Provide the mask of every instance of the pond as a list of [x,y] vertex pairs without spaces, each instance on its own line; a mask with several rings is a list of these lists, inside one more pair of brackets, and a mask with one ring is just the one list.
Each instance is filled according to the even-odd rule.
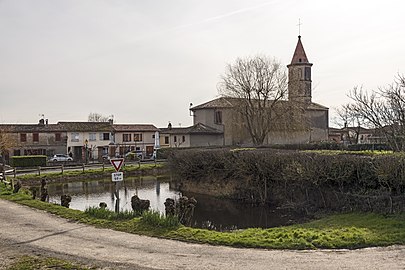
[[[169,177],[141,176],[143,177],[126,177],[122,183],[119,192],[120,201],[119,202],[119,210],[132,210],[131,205],[131,197],[136,194],[142,199],[150,200],[151,208],[164,214],[165,208],[164,203],[167,198],[177,199],[182,195],[195,198],[197,202],[192,222],[192,227],[204,228],[222,231],[256,227],[267,228],[303,222],[308,219],[304,216],[287,211],[268,206],[256,206],[232,200],[215,198],[211,196],[187,193],[183,194],[179,191],[171,188]],[[115,187],[110,178],[106,179],[78,182],[52,184],[48,184],[49,201],[55,203],[60,204],[60,196],[66,193],[73,198],[69,208],[83,210],[92,206],[98,206],[100,202],[105,202],[110,210],[116,209],[116,200],[114,195]]]

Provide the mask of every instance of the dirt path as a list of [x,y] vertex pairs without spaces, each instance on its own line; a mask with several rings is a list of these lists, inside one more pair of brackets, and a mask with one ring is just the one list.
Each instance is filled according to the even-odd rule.
[[28,254],[40,254],[85,263],[94,264],[106,269],[230,269],[234,270],[241,269],[367,269],[405,269],[405,246],[396,246],[381,248],[370,248],[358,250],[287,251],[269,250],[243,249],[195,244],[190,244],[181,242],[128,234],[105,229],[99,229],[66,220],[38,210],[33,209],[6,201],[0,199],[0,269],[6,265],[16,252],[20,252]]

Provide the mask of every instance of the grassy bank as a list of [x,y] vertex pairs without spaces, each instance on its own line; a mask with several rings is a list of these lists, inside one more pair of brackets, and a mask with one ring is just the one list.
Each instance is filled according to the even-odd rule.
[[86,270],[97,269],[94,267],[88,267],[72,262],[55,258],[35,256],[21,256],[15,259],[5,270],[20,270],[24,269],[24,270],[47,269],[71,270]]
[[183,241],[240,247],[283,249],[305,249],[328,248],[357,248],[375,246],[381,246],[397,244],[405,244],[405,214],[389,215],[382,215],[367,213],[356,213],[333,215],[305,224],[265,229],[254,228],[229,232],[220,232],[191,228],[183,226],[166,226],[159,221],[155,222],[155,217],[148,217],[148,222],[141,217],[128,219],[101,218],[85,212],[66,208],[60,206],[31,199],[26,190],[14,195],[11,190],[1,185],[0,190],[0,198],[5,199],[55,214],[65,218],[102,228],[108,228],[125,232],[179,240]]

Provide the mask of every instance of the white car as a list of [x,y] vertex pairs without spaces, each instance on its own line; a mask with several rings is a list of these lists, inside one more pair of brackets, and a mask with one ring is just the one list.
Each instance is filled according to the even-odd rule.
[[53,156],[50,160],[51,161],[57,162],[58,161],[73,161],[72,157],[71,157],[67,155],[61,154],[57,154]]

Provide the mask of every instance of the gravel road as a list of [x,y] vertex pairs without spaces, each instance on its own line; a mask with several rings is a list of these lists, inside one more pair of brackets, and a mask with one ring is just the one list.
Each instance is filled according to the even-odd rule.
[[291,251],[248,249],[185,243],[181,242],[135,235],[104,229],[100,229],[63,219],[45,212],[33,209],[0,199],[0,269],[4,269],[9,262],[18,254],[26,254],[51,256],[97,266],[103,269],[228,269],[236,270],[243,269],[336,269],[405,269],[405,246],[395,246],[379,248],[370,248],[355,250],[337,250]]

